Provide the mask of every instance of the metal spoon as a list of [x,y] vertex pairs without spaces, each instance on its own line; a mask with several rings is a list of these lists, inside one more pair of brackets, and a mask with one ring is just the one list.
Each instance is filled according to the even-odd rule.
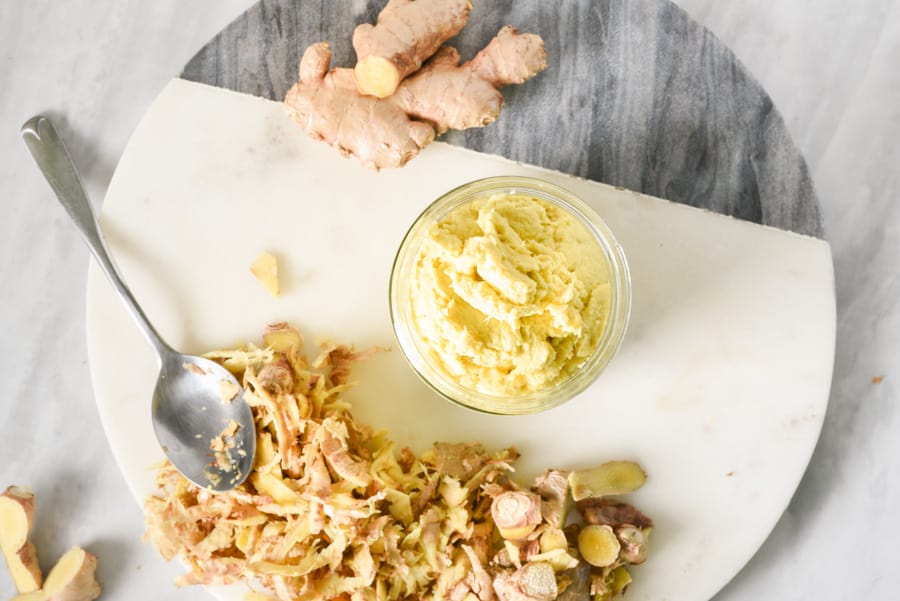
[[[68,151],[48,118],[36,115],[22,126],[21,134],[33,157],[103,270],[159,358],[160,370],[152,401],[152,421],[157,438],[168,459],[185,477],[199,486],[216,491],[228,491],[241,484],[251,472],[256,444],[255,424],[249,407],[243,398],[243,390],[232,374],[218,364],[205,358],[181,354],[170,347],[158,334],[119,275],[108,253],[95,216]],[[225,450],[216,454],[210,444],[230,426],[233,430],[232,420],[238,425],[236,433],[224,436]]]

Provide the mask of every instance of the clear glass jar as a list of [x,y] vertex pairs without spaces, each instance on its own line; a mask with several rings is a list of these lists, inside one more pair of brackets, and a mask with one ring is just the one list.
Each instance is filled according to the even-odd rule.
[[[448,192],[432,203],[414,222],[401,243],[395,259],[390,278],[390,310],[393,328],[402,352],[415,371],[432,389],[445,398],[464,407],[493,414],[522,414],[539,412],[561,404],[582,392],[598,377],[616,353],[623,339],[630,315],[631,299],[631,282],[624,252],[607,226],[593,210],[573,194],[553,184],[534,178],[503,176],[473,181]],[[522,195],[550,203],[565,211],[587,230],[598,246],[606,263],[610,291],[609,308],[604,328],[592,352],[567,376],[544,388],[515,394],[490,394],[462,384],[438,364],[417,326],[413,306],[412,292],[417,263],[425,241],[434,227],[455,210],[469,203],[497,195]]]

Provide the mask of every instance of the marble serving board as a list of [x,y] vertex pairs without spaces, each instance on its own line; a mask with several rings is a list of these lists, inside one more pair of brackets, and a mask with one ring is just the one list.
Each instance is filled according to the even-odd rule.
[[[747,562],[775,525],[802,476],[820,431],[830,386],[835,324],[832,263],[828,246],[820,240],[437,142],[402,170],[373,172],[306,137],[286,116],[281,104],[177,78],[159,96],[133,135],[111,182],[100,219],[125,277],[162,335],[175,346],[194,353],[256,339],[267,322],[287,320],[306,333],[311,354],[316,341],[330,339],[364,348],[372,345],[394,347],[354,370],[359,386],[349,393],[356,417],[419,451],[437,440],[480,440],[492,449],[513,445],[523,453],[518,474],[524,481],[546,467],[578,468],[613,458],[638,459],[649,473],[648,484],[630,499],[656,521],[650,561],[636,569],[628,600],[699,601],[711,597]],[[505,174],[538,176],[570,189],[598,211],[617,236],[630,262],[634,296],[632,319],[623,347],[606,372],[588,391],[561,407],[533,416],[486,416],[461,409],[435,396],[408,367],[394,344],[388,309],[387,283],[394,254],[411,221],[434,198],[458,184],[480,177]],[[161,458],[148,415],[155,371],[154,358],[99,271],[93,265],[88,278],[87,337],[91,371],[99,412],[117,462],[138,501],[155,490],[151,466]],[[275,253],[281,261],[283,295],[272,299],[249,273],[249,264],[262,249]],[[215,590],[222,599],[241,599],[241,587]]]
[[[548,51],[548,69],[526,85],[504,88],[505,106],[500,119],[489,127],[445,135],[446,143],[502,156],[791,231],[822,237],[819,207],[806,164],[767,93],[723,43],[669,0],[586,0],[558,2],[499,0],[475,0],[468,25],[452,42],[465,59],[474,55],[506,23],[542,35]],[[355,25],[374,21],[385,0],[261,0],[226,28],[185,65],[182,78],[279,101],[297,78],[297,67],[304,48],[313,43],[326,40],[334,51],[333,66],[353,66],[355,57],[350,41]]]

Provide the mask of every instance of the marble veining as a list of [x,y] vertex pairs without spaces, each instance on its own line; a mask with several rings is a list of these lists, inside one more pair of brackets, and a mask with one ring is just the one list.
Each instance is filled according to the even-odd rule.
[[[528,84],[505,89],[506,106],[499,120],[487,128],[447,134],[446,142],[731,215],[739,218],[821,238],[821,213],[807,167],[768,95],[722,42],[668,0],[602,0],[595,2],[522,2],[500,1],[475,3],[468,25],[454,41],[464,58],[472,56],[506,23],[541,34],[548,48],[549,68]],[[355,59],[350,40],[355,23],[373,21],[383,2],[308,2],[297,0],[262,0],[227,27],[186,64],[182,78],[280,101],[295,80],[300,56],[309,44],[323,40],[331,43],[335,66],[352,66]]]

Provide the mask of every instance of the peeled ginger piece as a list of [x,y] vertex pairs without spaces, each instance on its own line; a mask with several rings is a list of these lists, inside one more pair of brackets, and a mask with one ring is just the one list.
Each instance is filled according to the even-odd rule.
[[43,589],[14,598],[13,601],[91,601],[100,596],[101,588],[95,579],[95,573],[97,562],[95,557],[79,547],[74,547],[65,553],[51,570],[48,575]]
[[278,297],[280,293],[277,259],[274,255],[268,252],[261,252],[251,265],[250,271],[270,294],[274,297]]

